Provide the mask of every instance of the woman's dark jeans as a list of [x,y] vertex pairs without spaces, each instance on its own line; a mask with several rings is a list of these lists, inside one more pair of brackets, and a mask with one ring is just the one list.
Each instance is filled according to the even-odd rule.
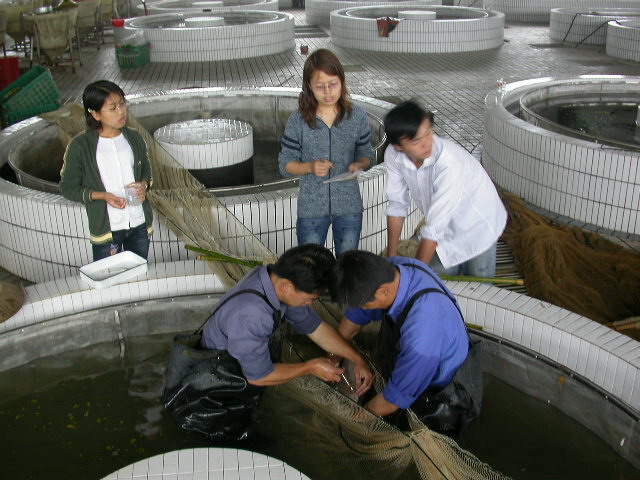
[[147,260],[150,241],[145,223],[131,229],[114,231],[112,232],[113,238],[112,242],[98,245],[92,244],[93,256],[94,261],[125,251],[130,251]]

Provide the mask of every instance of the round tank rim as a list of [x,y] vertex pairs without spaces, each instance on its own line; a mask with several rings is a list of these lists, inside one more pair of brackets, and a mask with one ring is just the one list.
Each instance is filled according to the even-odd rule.
[[628,19],[614,20],[608,22],[608,25],[619,28],[640,29],[640,18],[636,19],[626,18]]
[[623,16],[627,15],[634,16],[640,16],[640,8],[594,8],[590,9],[572,8],[564,8],[554,8],[550,10],[553,13],[559,13],[574,14],[582,16],[591,16],[595,17],[602,16]]
[[189,120],[168,124],[149,133],[158,141],[172,145],[210,145],[214,144],[219,145],[243,139],[253,134],[253,127],[247,122],[237,121],[245,126],[242,127],[246,130],[239,135],[233,138],[221,138],[207,139],[206,141],[189,139],[177,139],[170,136],[167,138],[157,139],[162,133],[157,133],[171,126],[175,128],[193,128],[198,123],[204,124],[211,123],[211,124],[220,123],[223,127],[229,125],[229,122],[234,122],[234,120],[220,117],[214,118]]
[[[640,96],[640,76],[616,75],[579,75],[581,76],[564,78],[556,77],[544,77],[522,80],[516,82],[504,84],[500,100],[496,88],[485,96],[485,118],[488,112],[501,118],[506,119],[510,122],[524,127],[532,131],[540,133],[544,132],[560,139],[564,142],[593,148],[595,144],[599,149],[603,145],[589,141],[550,131],[530,123],[509,112],[505,106],[517,101],[523,95],[539,89],[564,85],[568,86],[593,85],[605,83],[635,86]],[[639,153],[621,148],[613,148],[618,154],[633,157],[637,157]]]
[[371,10],[390,10],[406,8],[410,8],[417,11],[435,11],[436,14],[457,11],[472,11],[480,13],[478,17],[468,18],[445,18],[425,19],[421,20],[415,19],[411,21],[437,22],[441,23],[462,22],[472,22],[505,17],[504,13],[494,10],[483,8],[455,6],[431,5],[405,5],[379,2],[380,4],[364,6],[354,6],[337,9],[330,12],[330,16],[344,16],[366,20],[376,20],[376,18],[371,17],[359,17],[350,13],[354,11]]
[[[173,6],[169,4],[181,3],[179,0],[158,0],[146,5],[140,4],[135,7],[142,17],[145,13],[145,7],[149,13],[147,15],[166,13],[185,12],[198,12],[215,13],[221,11],[234,11],[257,10],[266,9],[270,11],[278,11],[278,0],[254,0],[255,3],[239,3],[231,5],[213,6],[209,7],[177,6]],[[269,9],[273,6],[273,10]]]
[[[288,19],[293,21],[295,17],[291,14],[286,12],[262,10],[218,10],[214,12],[192,11],[171,11],[127,19],[126,18],[124,27],[130,30],[158,29],[167,30],[180,30],[238,28],[246,27],[246,25],[255,25],[278,22]],[[155,25],[145,25],[145,21],[161,20],[165,19],[170,20],[203,16],[211,16],[212,12],[226,20],[225,16],[232,16],[262,15],[264,20],[237,25],[227,24],[216,26],[195,26],[191,27],[187,26],[183,27]]]

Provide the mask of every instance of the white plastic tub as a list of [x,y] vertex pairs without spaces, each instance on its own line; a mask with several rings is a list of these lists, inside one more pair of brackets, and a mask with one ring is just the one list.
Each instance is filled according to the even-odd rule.
[[147,272],[147,261],[134,253],[129,251],[125,251],[109,257],[91,263],[84,266],[79,269],[81,279],[94,288],[98,289],[107,287],[124,282]]

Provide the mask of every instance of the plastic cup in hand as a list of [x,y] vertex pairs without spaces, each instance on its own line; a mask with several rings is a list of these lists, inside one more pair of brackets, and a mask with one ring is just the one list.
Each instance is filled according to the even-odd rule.
[[133,206],[137,206],[142,204],[142,201],[136,197],[137,188],[137,184],[133,183],[135,184],[130,184],[125,187],[127,204]]

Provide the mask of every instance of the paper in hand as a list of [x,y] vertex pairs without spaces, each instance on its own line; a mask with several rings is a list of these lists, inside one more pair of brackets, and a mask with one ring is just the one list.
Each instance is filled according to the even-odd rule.
[[346,172],[342,174],[337,175],[329,179],[323,181],[323,183],[330,183],[351,180],[357,178],[359,171],[354,171],[356,172]]

